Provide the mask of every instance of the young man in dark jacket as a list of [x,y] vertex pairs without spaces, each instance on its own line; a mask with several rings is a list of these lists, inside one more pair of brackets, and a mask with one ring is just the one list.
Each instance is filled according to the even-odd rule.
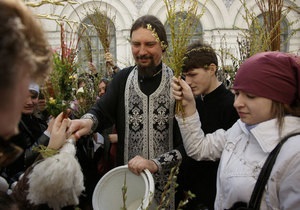
[[[190,86],[195,97],[197,109],[201,119],[202,124],[202,128],[205,133],[210,133],[220,128],[227,129],[231,127],[235,123],[238,118],[238,114],[233,106],[234,98],[234,94],[226,88],[224,84],[218,80],[217,74],[218,68],[218,61],[217,56],[214,50],[211,46],[199,42],[195,42],[190,45],[187,50],[182,73],[183,74],[188,85]],[[219,161],[196,161],[193,159],[188,157],[183,159],[178,177],[179,188],[178,186],[177,200],[178,202],[184,198],[185,192],[190,191],[197,196],[186,205],[185,209],[192,210],[206,209],[213,210],[216,191],[216,178]]]

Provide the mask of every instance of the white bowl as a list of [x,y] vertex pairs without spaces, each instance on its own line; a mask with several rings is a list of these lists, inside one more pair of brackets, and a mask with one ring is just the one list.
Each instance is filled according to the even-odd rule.
[[115,168],[106,173],[99,181],[96,186],[94,191],[92,201],[94,210],[120,210],[123,206],[123,199],[122,188],[126,179],[127,192],[126,193],[126,206],[127,210],[136,210],[145,209],[152,201],[154,194],[154,189],[155,189],[153,177],[149,170],[144,170],[139,176],[134,174],[129,170],[127,165],[123,165]]

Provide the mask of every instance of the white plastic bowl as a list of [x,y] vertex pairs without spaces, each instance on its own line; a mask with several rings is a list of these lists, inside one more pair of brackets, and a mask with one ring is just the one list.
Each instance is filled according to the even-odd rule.
[[125,176],[126,178],[126,184],[127,188],[126,199],[126,204],[127,210],[136,210],[145,209],[152,201],[154,194],[154,189],[155,189],[153,176],[147,168],[140,176],[136,175],[129,170],[127,165],[123,165],[115,168],[106,173],[99,181],[96,186],[94,191],[92,201],[94,210],[120,210],[123,206],[123,201],[122,188],[124,184]]

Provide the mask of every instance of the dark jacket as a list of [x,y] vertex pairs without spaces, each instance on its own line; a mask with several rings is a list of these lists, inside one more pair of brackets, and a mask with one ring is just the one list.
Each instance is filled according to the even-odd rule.
[[32,115],[24,115],[23,113],[21,120],[19,124],[19,134],[11,138],[11,142],[23,149],[23,154],[18,157],[13,163],[6,167],[2,169],[1,176],[3,176],[8,182],[10,184],[18,180],[19,176],[32,164],[33,164],[38,155],[38,153],[32,150],[39,145],[44,145],[44,146],[48,145],[49,140],[48,136],[43,133],[47,128],[47,123]]

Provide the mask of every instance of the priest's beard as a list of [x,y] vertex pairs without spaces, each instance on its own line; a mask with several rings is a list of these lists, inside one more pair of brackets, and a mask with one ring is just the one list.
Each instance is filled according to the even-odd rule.
[[145,57],[151,60],[150,64],[148,66],[144,66],[140,65],[139,61],[137,64],[138,70],[138,75],[143,78],[149,78],[153,76],[157,71],[157,67],[154,62],[154,60],[152,56],[139,56],[138,55],[137,59],[141,58],[142,59],[144,57],[145,59]]

